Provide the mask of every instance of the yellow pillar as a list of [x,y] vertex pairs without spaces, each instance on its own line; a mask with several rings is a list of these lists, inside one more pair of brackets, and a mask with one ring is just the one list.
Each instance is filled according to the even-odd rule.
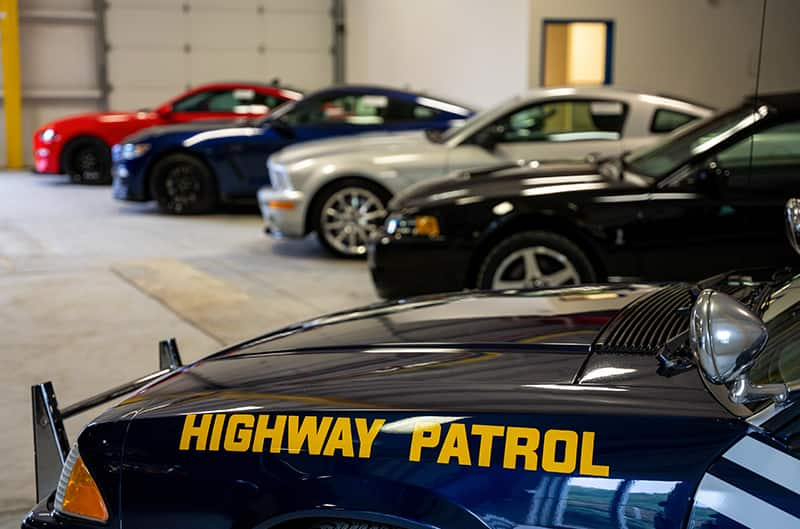
[[3,87],[3,99],[5,115],[5,126],[8,167],[12,169],[22,168],[23,164],[21,82],[20,69],[18,7],[18,0],[0,0],[0,12],[2,16],[0,23],[0,34],[2,49]]

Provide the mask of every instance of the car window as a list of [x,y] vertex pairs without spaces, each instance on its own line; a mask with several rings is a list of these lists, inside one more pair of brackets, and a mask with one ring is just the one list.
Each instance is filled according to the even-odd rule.
[[244,114],[254,114],[265,113],[281,102],[278,98],[261,94],[250,88],[233,88],[235,89],[211,90],[196,93],[182,99],[173,104],[173,110],[179,112],[220,112]]
[[578,100],[579,101],[560,101],[534,104],[516,111],[499,120],[493,126],[499,131],[501,143],[540,141],[563,141],[587,139],[618,139],[624,127],[626,112],[625,105],[619,102]]
[[665,133],[670,132],[679,127],[699,118],[689,114],[667,109],[656,109],[651,124],[650,131],[654,133]]
[[396,122],[404,122],[424,120],[433,120],[441,113],[440,111],[411,101],[394,98],[391,98],[384,116],[387,123]]
[[364,94],[358,95],[348,94],[346,95],[330,95],[306,101],[285,115],[283,119],[292,124],[339,124],[362,125],[376,125],[383,124],[386,120],[386,116],[390,101],[387,96],[376,94]]
[[729,174],[729,183],[741,185],[753,189],[777,191],[781,190],[794,191],[800,181],[800,121],[781,124],[768,128],[740,141],[718,153],[716,160]]

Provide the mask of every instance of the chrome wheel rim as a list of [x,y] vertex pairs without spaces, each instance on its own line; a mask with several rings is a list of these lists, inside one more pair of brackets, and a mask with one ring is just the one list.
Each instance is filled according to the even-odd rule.
[[355,256],[366,254],[367,245],[372,235],[377,233],[387,213],[384,204],[377,195],[366,189],[358,187],[346,187],[335,192],[326,200],[321,209],[320,228],[323,236],[328,244],[342,254]]
[[580,276],[572,263],[564,254],[544,246],[536,246],[519,249],[513,252],[503,259],[493,275],[492,282],[492,289],[513,289],[551,287],[576,284],[580,284]]
[[202,184],[199,177],[191,166],[182,164],[172,167],[166,174],[164,180],[164,189],[167,207],[172,211],[179,213],[196,204],[202,191]]

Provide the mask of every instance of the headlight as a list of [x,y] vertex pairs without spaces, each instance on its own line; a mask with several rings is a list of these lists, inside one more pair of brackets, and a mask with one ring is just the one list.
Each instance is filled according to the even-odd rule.
[[425,236],[433,238],[440,236],[440,230],[438,220],[436,217],[428,215],[420,215],[411,217],[391,216],[386,220],[386,234],[391,235],[418,236]]
[[127,143],[122,146],[121,153],[122,158],[126,160],[131,160],[139,157],[143,155],[149,151],[152,145],[145,143]]
[[40,133],[40,139],[45,142],[49,142],[53,140],[54,139],[56,135],[55,130],[51,128],[47,128]]
[[280,190],[291,189],[291,187],[285,166],[269,162],[267,164],[270,183],[273,189]]
[[107,522],[109,516],[106,506],[99,489],[80,456],[77,445],[73,445],[61,473],[55,497],[55,509],[63,514],[93,521]]

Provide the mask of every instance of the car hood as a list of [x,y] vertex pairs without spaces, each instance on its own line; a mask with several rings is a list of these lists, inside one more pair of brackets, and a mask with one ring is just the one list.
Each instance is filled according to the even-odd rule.
[[411,186],[397,195],[390,205],[391,209],[413,209],[457,203],[472,203],[479,199],[523,197],[550,197],[571,193],[605,194],[642,188],[646,183],[632,176],[623,176],[602,170],[595,164],[572,162],[559,162],[537,163],[535,167],[518,163],[506,163],[480,170],[459,172],[442,178],[427,180]]
[[222,130],[231,131],[230,134],[234,134],[236,130],[243,129],[250,130],[254,127],[243,126],[247,123],[246,119],[239,118],[234,120],[229,119],[223,120],[204,120],[187,123],[155,126],[144,129],[126,137],[122,142],[129,143],[136,143],[141,142],[159,137],[171,136],[185,138],[201,132]]
[[[500,412],[558,412],[581,411],[727,417],[725,409],[709,394],[695,369],[669,378],[657,375],[655,357],[629,354],[604,355],[599,364],[592,361],[592,345],[605,326],[629,303],[661,291],[663,287],[642,285],[576,287],[515,293],[479,293],[433,297],[380,305],[305,322],[219,353],[182,370],[126,400],[111,413],[121,415],[134,412],[143,416],[181,414],[203,410],[245,406],[249,409],[280,410],[309,410],[362,409]],[[601,373],[620,373],[619,379],[594,378],[581,382],[581,373],[586,365],[602,365]]]
[[408,153],[417,153],[429,150],[442,150],[447,148],[443,145],[429,141],[424,131],[411,131],[413,132],[381,133],[371,133],[325,139],[306,142],[287,147],[272,157],[273,164],[288,165],[307,160],[316,160],[333,156],[387,156]]

